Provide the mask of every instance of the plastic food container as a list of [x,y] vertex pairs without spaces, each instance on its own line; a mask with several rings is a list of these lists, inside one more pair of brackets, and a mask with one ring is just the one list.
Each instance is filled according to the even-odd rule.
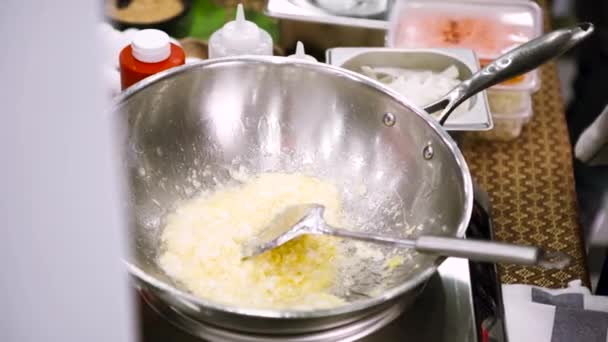
[[[398,48],[469,48],[476,52],[482,65],[494,59],[512,49],[542,34],[542,15],[540,7],[532,1],[469,1],[412,0],[397,2],[392,11],[386,46]],[[533,71],[524,76],[510,80],[496,87],[496,89],[527,91],[536,91],[540,85],[537,71]]]
[[524,111],[531,106],[531,95],[527,92],[503,90],[488,90],[487,93],[490,111],[494,113],[500,113],[508,115],[513,115]]
[[[496,101],[497,97],[494,95],[494,109],[504,109],[508,111],[515,110],[518,106],[522,106],[519,110],[505,113],[498,112],[491,110],[494,127],[492,130],[480,132],[469,132],[476,138],[485,140],[502,141],[510,141],[515,139],[520,136],[523,126],[533,117],[533,109],[530,95],[526,93],[512,92],[506,92],[510,94],[501,94],[500,101]],[[491,94],[488,94],[490,104],[490,108],[492,108]]]

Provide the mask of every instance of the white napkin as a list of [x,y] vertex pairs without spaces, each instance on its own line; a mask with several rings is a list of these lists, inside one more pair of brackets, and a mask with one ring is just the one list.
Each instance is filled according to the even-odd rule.
[[547,342],[575,342],[579,341],[592,342],[608,342],[608,297],[596,296],[592,295],[588,288],[582,286],[581,280],[576,280],[569,283],[567,288],[554,290],[528,285],[503,285],[502,289],[505,312],[505,321],[508,340],[518,342],[522,341]]
[[582,133],[575,146],[574,150],[576,158],[585,163],[592,166],[601,165],[608,165],[608,105],[591,125]]

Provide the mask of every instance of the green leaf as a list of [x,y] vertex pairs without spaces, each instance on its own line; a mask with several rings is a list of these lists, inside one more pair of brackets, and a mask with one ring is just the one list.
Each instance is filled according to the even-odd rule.
[[[227,9],[222,6],[217,5],[211,0],[193,0],[192,5],[192,26],[189,36],[201,39],[208,40],[212,33],[221,28],[227,20],[232,20],[229,16],[234,14],[234,8]],[[279,34],[278,22],[275,20],[255,11],[247,10],[245,14],[247,19],[256,23],[261,28],[268,32],[275,42],[278,40]]]
[[213,32],[221,28],[224,24],[226,16],[226,11],[223,7],[216,5],[210,0],[193,0],[192,5],[192,27],[189,35],[192,37],[207,40]]

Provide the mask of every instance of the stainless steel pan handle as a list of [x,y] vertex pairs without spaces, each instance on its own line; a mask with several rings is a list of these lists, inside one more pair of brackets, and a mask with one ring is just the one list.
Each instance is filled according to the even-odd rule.
[[443,110],[437,119],[442,126],[454,109],[475,94],[497,84],[535,69],[548,61],[559,56],[591,35],[595,27],[590,23],[581,23],[573,27],[557,30],[541,36],[523,44],[498,58],[480,70],[468,79],[463,82],[439,100],[425,107],[425,111],[432,113]]
[[471,260],[486,262],[508,263],[526,265],[538,265],[550,269],[561,269],[567,266],[570,262],[570,257],[564,253],[560,252],[546,252],[537,247],[469,239],[459,239],[434,236],[420,236],[416,241],[416,250],[421,252],[438,254],[440,255],[467,258]]
[[352,231],[334,227],[324,224],[316,233],[324,234],[355,239],[363,241],[382,244],[400,248],[412,248],[419,252],[451,257],[461,257],[477,261],[529,265],[537,265],[549,269],[562,269],[570,264],[571,258],[565,253],[555,251],[546,252],[538,247],[471,239],[466,239],[436,236],[421,236],[415,239],[406,239],[381,236],[364,232]]

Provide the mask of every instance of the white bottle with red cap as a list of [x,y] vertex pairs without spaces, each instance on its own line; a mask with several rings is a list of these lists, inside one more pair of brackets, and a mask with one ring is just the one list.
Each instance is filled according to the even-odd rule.
[[172,43],[170,37],[164,32],[153,29],[145,29],[135,33],[132,43],[124,48],[121,52],[119,58],[122,90],[147,77],[170,68],[185,64],[185,54],[182,48],[176,44]]
[[273,44],[271,36],[265,31],[261,29],[254,23],[245,19],[243,6],[240,4],[237,6],[236,19],[227,23],[219,30],[213,33],[209,40],[209,58],[216,58],[243,55],[272,55],[273,49]]

